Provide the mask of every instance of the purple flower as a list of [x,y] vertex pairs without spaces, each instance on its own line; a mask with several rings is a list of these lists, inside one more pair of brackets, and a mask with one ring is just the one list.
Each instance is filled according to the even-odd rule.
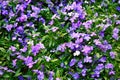
[[[54,24],[54,20],[51,20],[49,23],[50,27],[51,26]],[[53,30],[53,32],[54,32],[54,31]]]
[[99,39],[95,39],[94,41],[95,45],[101,45],[101,43]]
[[21,52],[26,52],[27,50],[27,46],[23,47],[25,48],[20,49]]
[[30,14],[31,17],[38,18],[38,14],[34,12]]
[[45,19],[41,17],[40,16],[39,21],[42,22],[44,25],[45,23]]
[[32,0],[25,0],[25,1],[28,5],[31,1]]
[[86,76],[87,69],[85,68],[83,69],[82,69],[81,73],[83,77]]
[[76,44],[79,44],[83,42],[83,38],[77,38],[75,41]]
[[69,35],[73,38],[79,38],[81,36],[79,35],[81,34],[77,33],[74,32]]
[[116,33],[115,33],[111,36],[116,40],[120,39],[119,38],[119,35]]
[[91,29],[91,26],[93,22],[94,21],[90,20],[83,23],[83,24],[87,31],[90,27]]
[[5,71],[12,73],[15,73],[15,71],[9,69]]
[[95,70],[99,71],[103,69],[104,67],[104,65],[102,64],[98,64],[95,69]]
[[32,80],[31,76],[29,76],[28,75],[27,80]]
[[34,65],[37,61],[37,59],[34,63],[33,60],[33,58],[29,56],[28,56],[25,58],[24,59],[26,66],[29,66],[27,67],[31,68],[33,67],[33,63]]
[[107,69],[113,69],[114,66],[112,65],[114,64],[108,63],[105,65],[106,70]]
[[119,33],[119,29],[118,28],[114,28],[113,31],[113,35],[114,33],[118,34]]
[[52,72],[51,70],[49,73],[49,79],[47,80],[54,80],[53,76],[54,74],[53,70]]
[[116,58],[115,57],[115,52],[111,52],[109,53],[112,59]]
[[78,73],[74,73],[72,76],[75,80],[79,78],[80,77]]
[[116,9],[118,11],[120,11],[120,6],[117,6]]
[[12,59],[12,64],[15,68],[16,64],[17,59],[13,60]]
[[112,69],[109,73],[109,75],[115,75],[115,71],[112,71]]
[[91,2],[95,3],[95,0],[91,0]]
[[43,44],[41,43],[39,43],[37,44],[36,45],[31,47],[32,48],[32,52],[34,55],[35,56],[36,56],[37,52],[38,54],[40,49],[44,49],[45,48]]
[[84,62],[87,63],[91,63],[92,61],[92,57],[85,56],[87,57],[84,58]]
[[3,10],[2,13],[2,15],[8,15],[8,10]]
[[85,40],[88,41],[91,39],[90,35],[86,34],[84,37]]
[[93,79],[95,77],[100,77],[100,71],[94,71],[94,74],[92,74]]
[[75,44],[73,42],[69,42],[65,44],[67,45],[66,46],[72,50],[74,49]]
[[74,66],[77,61],[76,59],[71,59],[70,63],[69,64],[70,67]]
[[105,63],[107,58],[103,56],[103,57],[100,58],[99,61],[104,63],[104,61]]
[[19,54],[18,54],[17,58],[23,60],[25,59],[25,57]]
[[117,0],[112,0],[112,2],[115,2]]
[[10,10],[9,15],[10,18],[15,16],[15,15],[12,10],[11,12]]
[[87,54],[91,53],[92,49],[93,51],[93,46],[88,46],[86,45],[84,46],[82,51],[84,55],[89,55]]
[[107,52],[105,51],[112,49],[112,46],[109,44],[108,43],[105,39],[103,43],[103,44],[98,45],[98,46],[103,52]]
[[38,71],[37,79],[40,80],[44,80],[44,73],[40,71]]
[[23,11],[25,10],[26,6],[27,5],[21,4],[22,5],[18,4],[16,7],[17,12],[20,11],[24,12]]
[[79,61],[78,64],[77,64],[79,68],[82,68],[83,66],[82,61]]
[[120,24],[120,20],[116,20],[116,24]]
[[4,28],[6,28],[9,33],[13,27],[13,25],[11,24],[9,25],[8,25]]
[[118,36],[119,30],[118,28],[114,28],[113,30],[113,34],[112,37],[117,40],[119,39],[119,34]]
[[12,46],[9,48],[12,52],[15,52],[16,51],[16,47]]
[[103,38],[104,36],[104,31],[100,31],[99,35]]
[[72,23],[72,28],[76,29],[75,30],[80,27],[81,23],[79,20],[78,22],[74,23]]
[[58,46],[57,49],[59,51],[64,52],[66,48],[66,44],[62,44]]
[[23,76],[18,76],[18,80],[24,80]]
[[40,12],[40,8],[37,7],[32,5],[31,7],[32,9],[35,13],[39,13]]
[[56,27],[52,27],[51,31],[52,29],[52,32],[55,32],[59,29]]
[[56,80],[62,80],[60,78],[56,78]]
[[16,28],[16,33],[21,34],[25,31],[24,30],[23,26],[20,26]]
[[19,17],[18,21],[22,22],[27,21],[27,15],[23,14],[22,13],[21,17]]
[[61,63],[60,66],[63,67],[64,67],[64,63]]
[[1,69],[0,71],[0,75],[1,77],[4,73]]

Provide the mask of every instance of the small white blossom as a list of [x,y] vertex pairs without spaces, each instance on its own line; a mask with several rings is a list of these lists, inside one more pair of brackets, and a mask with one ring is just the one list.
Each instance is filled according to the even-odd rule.
[[80,55],[80,51],[76,51],[72,54],[75,56],[79,56]]
[[45,58],[47,62],[48,62],[52,59],[48,56],[44,56],[44,58]]

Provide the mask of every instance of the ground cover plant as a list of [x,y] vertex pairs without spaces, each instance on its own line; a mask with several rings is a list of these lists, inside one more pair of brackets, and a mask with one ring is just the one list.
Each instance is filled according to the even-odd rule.
[[0,80],[120,80],[120,0],[0,0]]

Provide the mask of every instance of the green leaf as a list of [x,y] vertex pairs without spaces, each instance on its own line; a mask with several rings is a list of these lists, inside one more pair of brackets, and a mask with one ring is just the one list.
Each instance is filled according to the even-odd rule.
[[5,78],[9,78],[11,76],[7,74],[6,74],[2,76]]
[[13,76],[16,77],[22,74],[20,71],[20,70],[21,69],[17,70],[15,75]]
[[4,48],[0,47],[0,51],[5,53],[6,51]]
[[59,60],[58,59],[55,59],[51,60],[51,62],[55,62]]

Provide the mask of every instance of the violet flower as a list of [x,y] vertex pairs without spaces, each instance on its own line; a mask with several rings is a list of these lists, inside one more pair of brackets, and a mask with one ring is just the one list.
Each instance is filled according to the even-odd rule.
[[93,51],[93,46],[89,46],[85,45],[83,48],[82,52],[84,53],[82,54],[87,56],[90,52],[91,54],[92,49]]
[[83,77],[86,76],[87,69],[85,68],[83,69],[82,69],[81,73]]
[[64,52],[66,48],[66,44],[62,44],[58,46],[57,49],[59,51]]
[[40,80],[44,80],[44,73],[40,71],[38,71],[37,79]]
[[92,61],[92,57],[85,56],[87,57],[84,58],[84,62],[87,63],[91,63]]
[[56,80],[62,80],[60,78],[56,78]]
[[37,52],[38,54],[40,49],[44,49],[45,48],[43,44],[41,43],[39,43],[37,44],[36,45],[31,47],[32,51],[32,52],[34,55],[35,56],[36,56]]
[[75,80],[79,79],[79,77],[80,77],[78,73],[74,73],[72,76],[74,79]]
[[27,46],[26,46],[21,49],[19,50],[22,52],[26,52],[27,50]]
[[77,61],[76,59],[71,59],[70,63],[69,64],[70,67],[74,66]]
[[107,69],[113,69],[114,66],[112,65],[114,64],[108,63],[105,65],[106,70]]
[[10,32],[13,27],[13,25],[11,23],[10,25],[6,25],[6,27],[5,27],[8,32]]
[[90,35],[86,34],[84,37],[85,40],[88,41],[91,39]]
[[109,75],[115,75],[115,71],[112,71],[112,69],[109,73]]
[[33,60],[34,59],[30,56],[28,56],[25,58],[24,59],[26,66],[29,66],[27,67],[31,68],[33,67],[33,63],[34,65],[37,61],[37,59],[34,63]]
[[103,57],[100,58],[99,61],[105,63],[107,59],[104,55]]
[[52,72],[51,70],[49,73],[49,79],[47,80],[54,80],[53,76],[54,74],[53,70]]
[[21,34],[23,34],[24,30],[23,26],[20,26],[16,28],[16,33]]
[[18,76],[18,80],[24,80],[23,76]]
[[95,69],[95,70],[99,71],[103,69],[104,67],[104,65],[102,64],[98,64]]
[[13,60],[12,59],[12,64],[15,68],[16,64],[17,59]]
[[100,71],[94,71],[94,75],[93,73],[92,76],[93,78],[98,77],[96,78],[100,77]]
[[34,12],[36,13],[40,13],[40,8],[37,7],[32,5],[31,7]]
[[118,11],[120,11],[120,6],[117,6],[116,9]]
[[18,21],[22,22],[27,21],[27,17],[28,19],[27,15],[23,14],[21,14],[21,17],[19,17]]
[[4,73],[1,69],[0,71],[0,75],[1,77]]
[[114,53],[116,52],[111,52],[109,53],[112,59],[114,59],[116,54]]
[[11,50],[13,52],[15,52],[16,51],[16,47],[12,46],[8,49]]
[[119,35],[115,33],[111,36],[116,40],[120,39],[119,38]]
[[90,20],[83,23],[83,24],[86,30],[90,29],[93,22],[94,21]]
[[77,64],[79,68],[82,68],[83,66],[82,61],[79,61],[78,64]]

